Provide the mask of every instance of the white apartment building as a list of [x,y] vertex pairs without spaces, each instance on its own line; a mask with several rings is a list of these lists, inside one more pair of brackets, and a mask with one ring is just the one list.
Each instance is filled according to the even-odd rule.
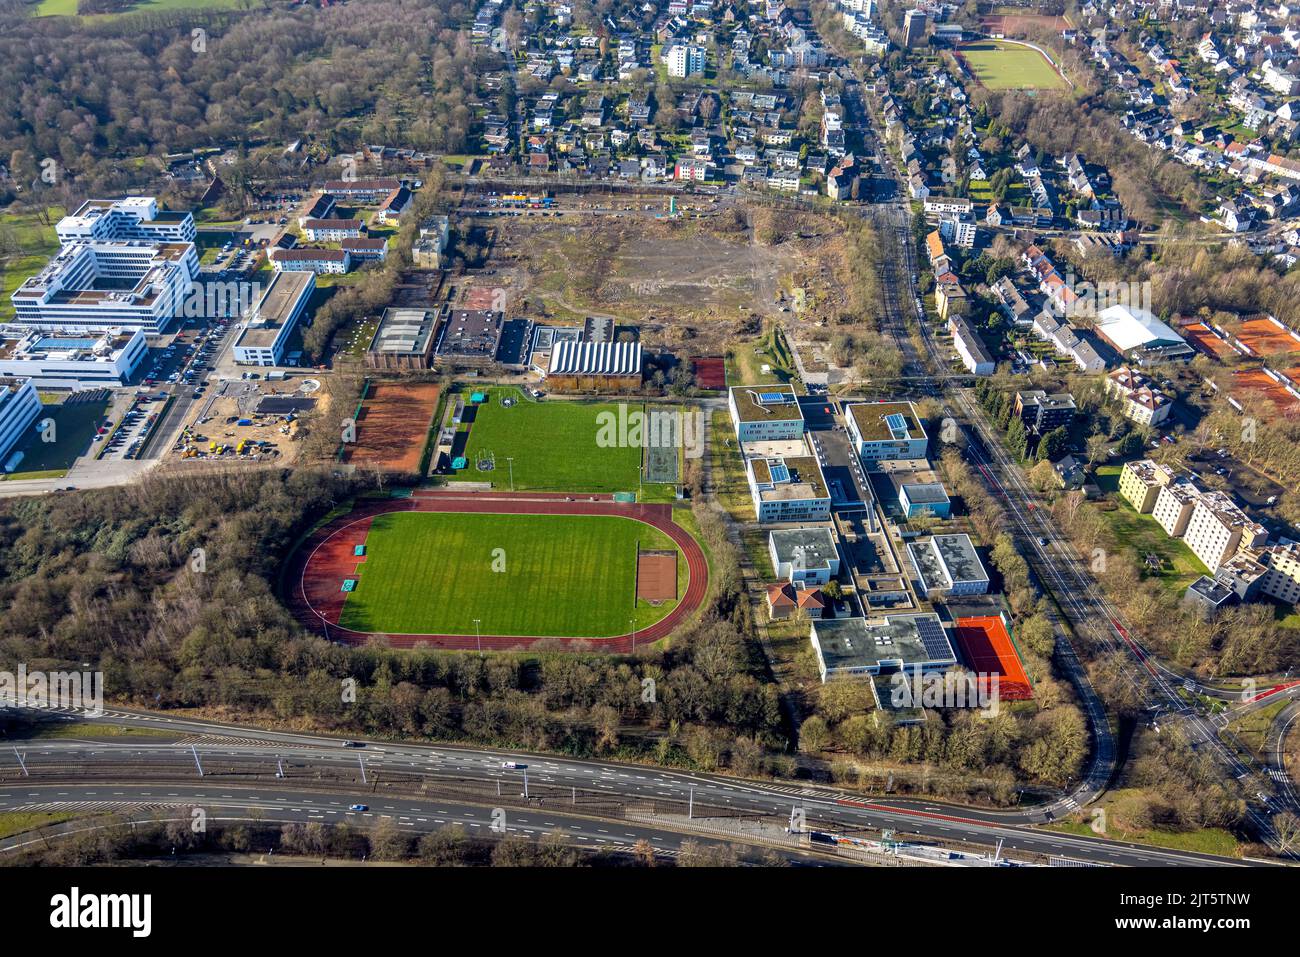
[[343,274],[349,271],[351,264],[351,257],[347,251],[316,248],[273,249],[269,257],[275,272],[294,271],[306,271],[318,274]]
[[684,78],[704,72],[706,64],[706,51],[701,47],[683,44],[674,44],[663,55],[667,68],[668,76],[676,78]]
[[1169,467],[1157,463],[1150,459],[1126,462],[1120,474],[1119,487],[1120,495],[1140,513],[1147,514],[1153,511],[1161,488],[1171,483],[1174,479],[1174,473]]
[[137,240],[170,243],[193,243],[196,239],[196,227],[191,212],[159,211],[156,198],[137,196],[115,200],[95,199],[86,201],[74,214],[65,217],[56,225],[56,233],[61,244],[96,241]]
[[0,379],[0,463],[4,463],[6,471],[13,471],[13,463],[9,462],[11,454],[41,412],[42,406],[34,384],[28,379]]
[[1197,497],[1183,536],[1185,543],[1213,574],[1226,561],[1234,556],[1239,549],[1261,547],[1267,542],[1268,534],[1264,527],[1250,519],[1233,501],[1229,495],[1219,491],[1202,491]]
[[315,287],[315,273],[308,271],[281,271],[275,275],[236,341],[233,350],[235,362],[239,364],[269,366],[281,364],[290,335],[303,315]]
[[93,388],[115,388],[126,384],[145,358],[147,350],[144,331],[136,329],[128,331],[112,330],[98,336],[82,336],[33,330],[24,332],[16,339],[0,339],[0,376],[29,379],[36,388],[78,390]]
[[1122,366],[1107,376],[1105,383],[1107,394],[1117,396],[1120,400],[1126,417],[1140,424],[1155,426],[1165,421],[1172,413],[1172,400],[1155,386],[1149,377],[1128,366]]
[[350,219],[307,219],[301,227],[306,238],[313,242],[336,242],[344,239],[357,238],[361,236],[362,224],[360,220]]
[[1152,512],[1153,517],[1170,537],[1180,538],[1184,535],[1200,492],[1189,481],[1175,481],[1160,487]]
[[1259,582],[1259,587],[1264,593],[1281,601],[1291,604],[1300,603],[1300,546],[1292,542],[1267,546],[1255,552],[1255,559],[1268,569]]
[[70,331],[141,330],[148,334],[161,333],[180,312],[199,272],[199,262],[193,243],[149,240],[79,240],[64,246],[39,274],[24,281],[11,296],[17,323]]

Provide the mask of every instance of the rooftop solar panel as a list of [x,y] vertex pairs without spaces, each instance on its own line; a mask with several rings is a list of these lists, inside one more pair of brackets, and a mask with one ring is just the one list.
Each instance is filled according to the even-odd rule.
[[924,646],[927,656],[933,660],[940,660],[949,658],[952,654],[951,647],[940,623],[933,619],[924,617],[916,619],[917,633]]
[[894,438],[898,439],[905,438],[908,433],[908,429],[905,417],[899,413],[891,413],[885,417],[886,424]]
[[764,404],[786,403],[791,399],[786,393],[780,392],[759,392],[759,401]]
[[784,483],[790,481],[790,474],[786,465],[778,463],[770,465],[770,473],[773,482],[780,483]]

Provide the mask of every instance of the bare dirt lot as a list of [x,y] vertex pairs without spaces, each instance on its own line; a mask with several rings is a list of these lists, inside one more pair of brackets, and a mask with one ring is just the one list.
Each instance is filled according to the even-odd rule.
[[[620,215],[495,220],[481,235],[490,252],[483,265],[460,283],[487,284],[504,291],[508,313],[572,323],[589,316],[607,316],[641,327],[647,345],[679,345],[689,340],[691,352],[721,354],[729,344],[756,334],[762,320],[816,320],[842,306],[842,246],[836,223],[824,217],[728,205],[699,216],[657,218],[655,211]],[[784,229],[772,229],[771,221],[785,219]]]

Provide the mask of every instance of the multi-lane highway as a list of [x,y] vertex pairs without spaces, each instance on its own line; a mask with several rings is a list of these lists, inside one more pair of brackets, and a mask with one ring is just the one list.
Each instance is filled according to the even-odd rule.
[[[9,742],[15,751],[0,751],[0,810],[143,808],[209,802],[219,816],[245,805],[320,820],[344,819],[347,806],[361,802],[417,830],[442,826],[442,822],[482,823],[499,790],[509,820],[524,812],[528,826],[545,828],[548,820],[595,817],[612,819],[581,832],[614,844],[636,830],[625,814],[657,808],[694,809],[696,818],[786,820],[798,808],[810,823],[852,834],[889,830],[945,842],[963,842],[991,848],[1001,843],[1004,855],[1059,857],[1100,864],[1139,866],[1191,866],[1242,862],[1041,829],[1044,811],[995,812],[952,807],[931,801],[888,798],[865,800],[829,788],[747,780],[604,761],[505,753],[488,749],[389,742],[349,748],[336,738],[247,728],[144,712],[112,710],[94,721],[153,729],[158,734],[105,741],[58,737]],[[655,846],[673,847],[667,832],[689,837],[691,830],[662,822]],[[53,713],[68,721],[85,720],[85,715],[66,708]],[[505,768],[505,761],[527,764],[526,768]]]

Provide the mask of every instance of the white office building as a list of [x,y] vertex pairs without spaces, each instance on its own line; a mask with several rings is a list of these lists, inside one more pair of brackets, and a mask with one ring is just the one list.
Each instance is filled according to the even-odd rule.
[[199,272],[199,262],[193,243],[134,239],[78,241],[65,245],[40,273],[24,281],[11,296],[17,323],[67,331],[100,332],[113,329],[139,329],[148,334],[161,333],[180,312]]
[[61,244],[96,241],[135,240],[169,243],[192,243],[196,241],[197,230],[191,212],[160,211],[155,198],[136,196],[115,200],[95,199],[86,201],[74,214],[65,217],[57,224],[56,233]]
[[800,587],[811,587],[827,584],[839,571],[839,555],[834,536],[829,526],[777,529],[769,532],[769,553],[776,576]]
[[921,421],[910,402],[877,402],[873,403],[851,403],[845,409],[848,431],[855,450],[866,468],[878,462],[889,460],[927,458],[928,440]]
[[769,385],[765,386],[739,386],[730,388],[728,403],[729,411],[739,442],[791,440],[801,438],[805,429],[804,417],[793,387],[786,385]]
[[302,317],[315,287],[315,273],[304,271],[283,271],[276,274],[236,340],[233,351],[236,364],[271,366],[281,364],[292,332]]
[[24,437],[41,412],[42,406],[34,384],[28,379],[0,378],[0,461],[4,466],[5,471],[12,471],[17,463],[10,459],[15,455],[14,448]]
[[96,336],[83,336],[34,330],[21,332],[17,338],[7,339],[0,335],[0,376],[29,379],[37,388],[75,391],[93,388],[113,388],[125,385],[144,360],[147,350],[145,336],[141,329],[128,330],[112,330]]

